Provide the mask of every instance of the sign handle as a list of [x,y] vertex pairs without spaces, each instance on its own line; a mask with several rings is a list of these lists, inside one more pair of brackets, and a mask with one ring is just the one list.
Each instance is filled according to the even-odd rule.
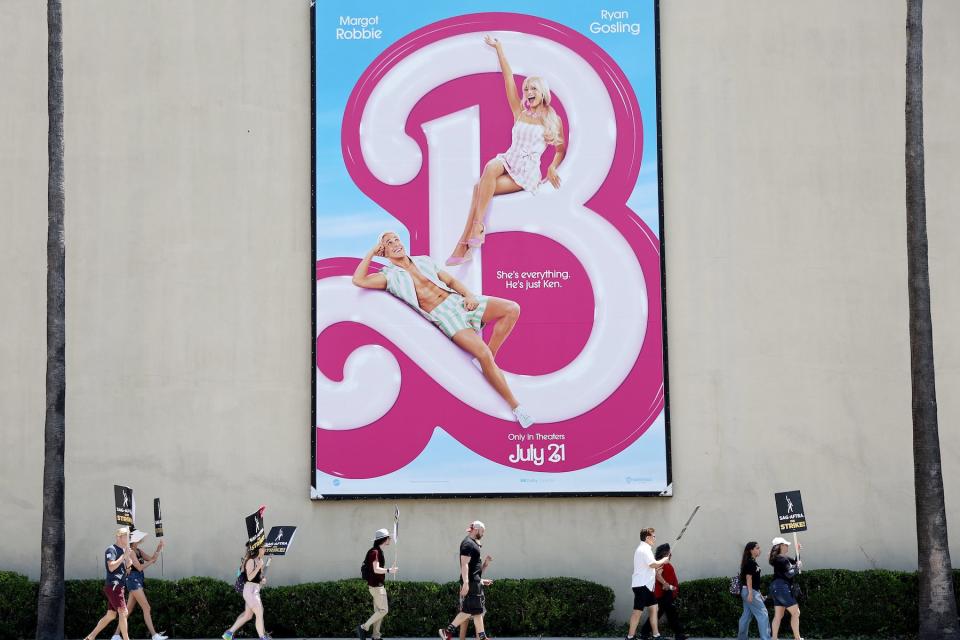
[[[795,532],[793,533],[794,547],[796,550],[796,558],[798,562],[800,559],[800,549],[798,543],[797,533]],[[798,566],[798,574],[802,573],[802,571]]]
[[[394,544],[394,561],[393,566],[398,566],[398,545]],[[394,580],[397,580],[398,577],[397,574],[394,574]]]
[[[399,513],[399,507],[395,504],[395,519],[393,529],[393,533],[394,559],[393,566],[398,566],[398,537]],[[398,580],[398,574],[394,574],[394,580]]]

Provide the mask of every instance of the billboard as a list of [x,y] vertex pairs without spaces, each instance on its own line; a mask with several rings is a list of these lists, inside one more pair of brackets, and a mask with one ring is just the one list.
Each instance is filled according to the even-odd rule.
[[420,3],[377,0],[354,2],[327,0],[313,8],[313,325],[314,331],[311,492],[313,498],[551,494],[670,495],[672,491],[666,402],[656,2],[631,0],[614,12],[591,2],[476,1]]

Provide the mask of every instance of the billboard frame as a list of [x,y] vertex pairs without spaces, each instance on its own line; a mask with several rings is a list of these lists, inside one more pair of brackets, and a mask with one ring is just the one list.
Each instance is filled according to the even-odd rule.
[[666,462],[666,486],[663,491],[549,492],[512,492],[508,493],[486,492],[477,493],[393,494],[388,493],[337,495],[328,495],[318,492],[316,480],[316,419],[317,345],[316,324],[317,298],[316,294],[317,190],[316,108],[317,84],[316,69],[316,0],[310,0],[310,103],[311,159],[310,222],[311,231],[310,258],[311,331],[310,392],[310,498],[314,502],[373,499],[384,500],[428,500],[432,499],[609,497],[613,498],[654,497],[670,497],[674,496],[672,461],[672,449],[669,378],[665,245],[661,79],[660,0],[653,0],[654,22],[654,44],[656,123],[656,155],[658,166],[658,200],[662,334],[663,343],[662,354],[664,399],[664,438]]

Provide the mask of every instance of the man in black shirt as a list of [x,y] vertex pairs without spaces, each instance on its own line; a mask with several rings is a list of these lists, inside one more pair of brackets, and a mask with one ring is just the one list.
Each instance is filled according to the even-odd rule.
[[460,593],[460,611],[448,626],[439,630],[440,640],[452,640],[460,625],[472,617],[479,640],[486,640],[483,618],[485,611],[483,587],[493,583],[490,579],[482,579],[482,573],[493,559],[488,555],[481,564],[481,546],[479,542],[485,532],[485,525],[479,521],[473,521],[467,529],[468,536],[460,543],[460,558],[461,584]]

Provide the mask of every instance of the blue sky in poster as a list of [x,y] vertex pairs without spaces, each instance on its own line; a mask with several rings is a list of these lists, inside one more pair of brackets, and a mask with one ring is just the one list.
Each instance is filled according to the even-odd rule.
[[[627,204],[659,235],[656,151],[656,110],[653,11],[653,0],[629,0],[612,5],[568,0],[541,1],[517,0],[428,0],[414,4],[387,0],[318,0],[316,6],[316,117],[317,257],[361,256],[369,249],[376,234],[387,228],[397,229],[405,241],[410,240],[394,219],[353,185],[344,165],[340,143],[340,124],[347,99],[358,77],[379,54],[397,40],[418,28],[453,15],[498,11],[532,14],[562,23],[595,41],[612,56],[627,76],[639,101],[645,128],[644,154],[639,179]],[[383,37],[378,40],[336,40],[334,36],[341,15],[358,17],[378,15]],[[624,33],[590,33],[590,24],[595,23],[640,23],[640,34],[635,36]],[[601,9],[629,11],[628,19],[601,20]]]

